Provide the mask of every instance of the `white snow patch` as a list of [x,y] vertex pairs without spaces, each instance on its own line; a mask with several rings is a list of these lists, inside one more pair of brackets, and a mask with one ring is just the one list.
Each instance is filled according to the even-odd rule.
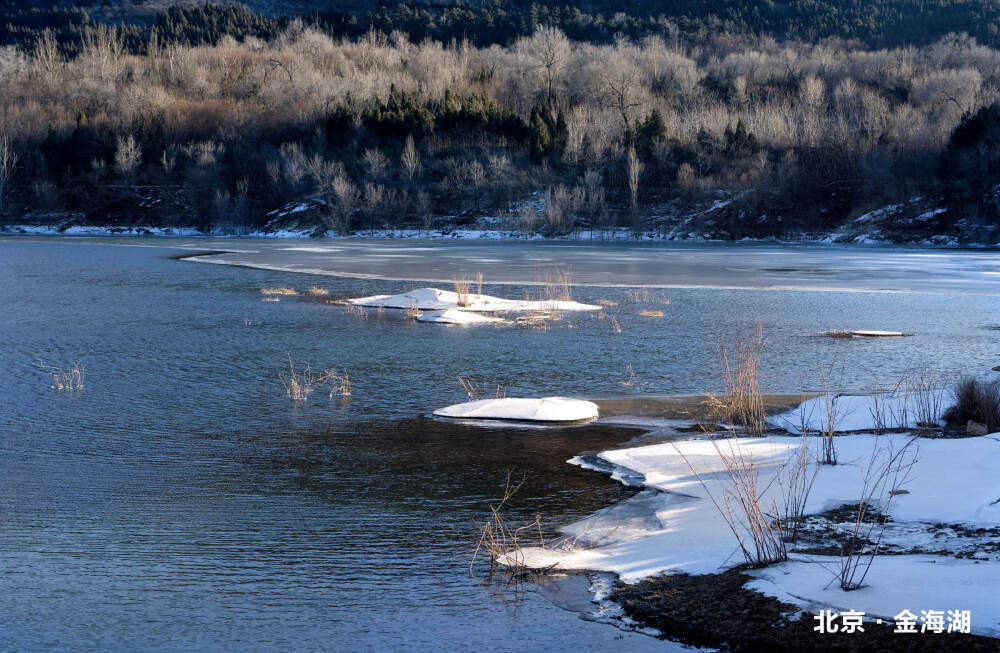
[[464,306],[459,306],[459,297],[456,292],[432,288],[424,288],[397,295],[379,295],[350,299],[349,303],[363,306],[405,309],[410,308],[433,311],[451,309],[457,309],[463,311],[488,312],[562,311],[593,311],[600,310],[600,306],[584,304],[573,301],[549,300],[538,301],[526,300],[513,300],[471,293],[468,296],[468,303]]
[[877,395],[837,395],[831,398],[833,410],[828,410],[825,396],[809,399],[793,409],[771,417],[767,420],[770,425],[798,434],[804,424],[807,431],[827,431],[832,414],[833,430],[837,432],[868,431],[890,429],[911,429],[919,427],[924,421],[940,424],[948,403],[947,390],[941,388],[932,390],[908,392],[904,390]]
[[891,620],[905,610],[919,617],[922,610],[940,610],[946,615],[948,610],[969,610],[971,614],[971,631],[976,634],[1000,638],[1000,603],[997,599],[997,589],[1000,585],[1000,564],[994,561],[987,562],[921,555],[882,556],[874,563],[866,586],[850,592],[843,592],[836,582],[832,582],[830,569],[836,567],[839,559],[822,556],[793,560],[764,569],[747,572],[758,579],[747,583],[747,587],[810,610],[831,609],[839,611],[854,610],[864,612],[869,619]]
[[462,325],[471,324],[504,323],[504,319],[485,315],[478,313],[453,309],[447,309],[447,310],[424,313],[416,318],[418,321],[427,322],[449,324],[458,324]]
[[434,416],[471,419],[493,419],[550,422],[566,422],[588,420],[598,417],[598,407],[594,402],[561,397],[546,397],[544,398],[506,398],[479,400],[450,406],[434,411]]

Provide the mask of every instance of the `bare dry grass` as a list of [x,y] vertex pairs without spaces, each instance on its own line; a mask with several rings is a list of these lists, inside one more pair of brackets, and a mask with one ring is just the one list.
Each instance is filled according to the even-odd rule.
[[37,363],[32,366],[47,373],[51,378],[53,383],[52,387],[59,391],[78,391],[83,388],[85,375],[84,369],[78,361],[71,367],[65,368]]
[[479,539],[470,562],[470,575],[472,574],[474,565],[480,554],[484,553],[489,556],[489,571],[491,575],[502,565],[516,578],[523,578],[532,574],[544,573],[555,565],[542,569],[534,569],[525,564],[522,546],[522,541],[531,534],[537,533],[538,543],[544,548],[545,542],[541,529],[541,516],[536,515],[534,520],[520,525],[511,525],[505,516],[504,511],[511,499],[524,483],[524,477],[515,485],[512,481],[512,473],[508,470],[503,496],[496,505],[490,505],[490,517],[482,526]]
[[308,399],[314,389],[321,387],[329,391],[329,398],[337,396],[347,397],[351,395],[351,380],[348,371],[339,372],[333,368],[317,373],[312,372],[310,365],[306,363],[302,368],[296,368],[290,353],[288,357],[289,368],[287,373],[279,373],[278,376],[284,386],[287,396],[293,400],[300,401]]
[[749,338],[737,340],[731,352],[721,346],[719,348],[723,371],[724,394],[718,395],[707,393],[711,418],[724,420],[741,427],[751,435],[760,435],[764,432],[766,415],[762,396],[759,385],[761,359],[766,345],[762,324],[758,323],[754,328]]
[[273,287],[271,288],[261,288],[260,293],[267,296],[279,295],[284,296],[294,296],[299,294],[298,291],[292,288],[284,287]]
[[469,307],[469,298],[470,280],[463,278],[459,279],[454,279],[452,282],[456,293],[458,297],[457,302],[458,306],[465,307]]
[[[481,384],[469,378],[459,376],[458,379],[464,390],[471,400],[477,401],[488,397],[485,389],[485,384]],[[507,396],[507,387],[498,383],[491,398],[501,399]]]

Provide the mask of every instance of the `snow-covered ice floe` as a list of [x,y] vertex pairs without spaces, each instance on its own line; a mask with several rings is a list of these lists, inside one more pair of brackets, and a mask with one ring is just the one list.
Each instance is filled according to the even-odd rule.
[[555,300],[513,300],[472,293],[469,293],[466,305],[459,305],[459,296],[456,292],[432,288],[422,288],[397,295],[379,295],[350,299],[348,303],[368,307],[378,307],[403,309],[414,308],[421,310],[436,311],[451,309],[474,312],[519,312],[542,311],[600,311],[600,306],[585,304],[573,301]]
[[[554,545],[524,549],[523,562],[529,566],[606,571],[618,574],[624,582],[634,582],[663,572],[715,573],[745,562],[734,536],[711,498],[724,503],[731,481],[718,452],[738,452],[751,460],[760,475],[757,486],[764,488],[763,505],[781,504],[782,484],[774,480],[789,459],[807,445],[814,461],[822,443],[819,437],[770,436],[759,438],[698,439],[601,452],[598,457],[617,469],[626,469],[642,478],[649,491],[564,528],[565,539]],[[792,560],[756,572],[755,588],[806,607],[825,606],[866,610],[871,615],[891,617],[906,608],[919,615],[921,609],[973,609],[973,632],[1000,637],[1000,601],[995,600],[997,584],[1000,580],[1000,555],[992,554],[977,562],[943,555],[880,556],[873,565],[862,589],[843,593],[833,575],[836,558],[792,554]],[[895,524],[912,524],[919,533],[935,524],[958,524],[973,528],[997,528],[1000,524],[1000,433],[980,437],[951,439],[918,438],[906,451],[914,460],[904,492],[893,496],[887,510]],[[836,439],[838,465],[820,465],[805,510],[807,515],[858,502],[873,452],[899,451],[914,436],[898,433],[881,435],[859,434]],[[888,496],[875,497],[883,510]],[[894,543],[906,549],[913,547],[906,542]]]
[[594,402],[561,397],[546,397],[544,398],[502,398],[473,401],[450,406],[434,411],[435,416],[452,418],[508,420],[546,422],[573,422],[598,418],[598,407]]
[[416,321],[449,324],[458,324],[462,325],[469,324],[502,323],[506,321],[501,318],[494,317],[474,312],[452,309],[447,309],[447,310],[424,313],[418,316]]
[[903,390],[875,395],[834,395],[828,408],[826,396],[821,396],[806,401],[795,408],[767,419],[769,425],[798,434],[804,425],[807,431],[827,431],[832,420],[832,430],[838,432],[867,431],[890,429],[914,429],[929,423],[942,425],[942,415],[948,403],[947,391],[942,388],[907,392]]

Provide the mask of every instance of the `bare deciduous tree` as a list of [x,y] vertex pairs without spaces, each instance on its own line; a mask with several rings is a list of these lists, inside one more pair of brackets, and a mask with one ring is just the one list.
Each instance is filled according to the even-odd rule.
[[117,140],[117,146],[115,154],[115,170],[122,178],[126,180],[130,179],[140,162],[141,158],[141,150],[133,136],[130,134],[124,137],[119,136]]
[[0,136],[0,216],[5,214],[7,207],[7,199],[10,192],[11,184],[17,166],[18,158],[9,140],[6,136]]
[[416,148],[412,135],[407,137],[401,156],[401,163],[404,171],[408,179],[412,180],[419,171],[421,166],[420,156]]
[[555,84],[558,75],[563,71],[569,58],[571,49],[569,41],[560,29],[550,26],[539,26],[530,38],[520,39],[515,46],[532,61],[535,69],[541,72],[545,86],[547,106],[551,111],[554,107]]

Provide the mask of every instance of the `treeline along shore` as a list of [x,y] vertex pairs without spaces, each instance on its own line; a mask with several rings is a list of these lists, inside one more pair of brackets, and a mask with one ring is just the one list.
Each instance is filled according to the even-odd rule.
[[809,38],[820,30],[678,16],[573,14],[549,7],[527,14],[505,13],[492,40],[473,28],[492,4],[468,10],[469,38],[429,27],[446,9],[330,14],[267,18],[238,5],[173,8],[142,24],[99,22],[83,12],[15,10],[8,4],[0,54],[0,222],[7,224],[82,224],[172,226],[243,232],[275,227],[275,217],[307,213],[320,231],[454,226],[490,215],[525,233],[559,236],[585,229],[675,229],[721,239],[808,235],[868,224],[887,239],[910,240],[950,233],[956,242],[996,243],[1000,238],[1000,52],[963,32],[877,46],[889,38],[877,30]]

